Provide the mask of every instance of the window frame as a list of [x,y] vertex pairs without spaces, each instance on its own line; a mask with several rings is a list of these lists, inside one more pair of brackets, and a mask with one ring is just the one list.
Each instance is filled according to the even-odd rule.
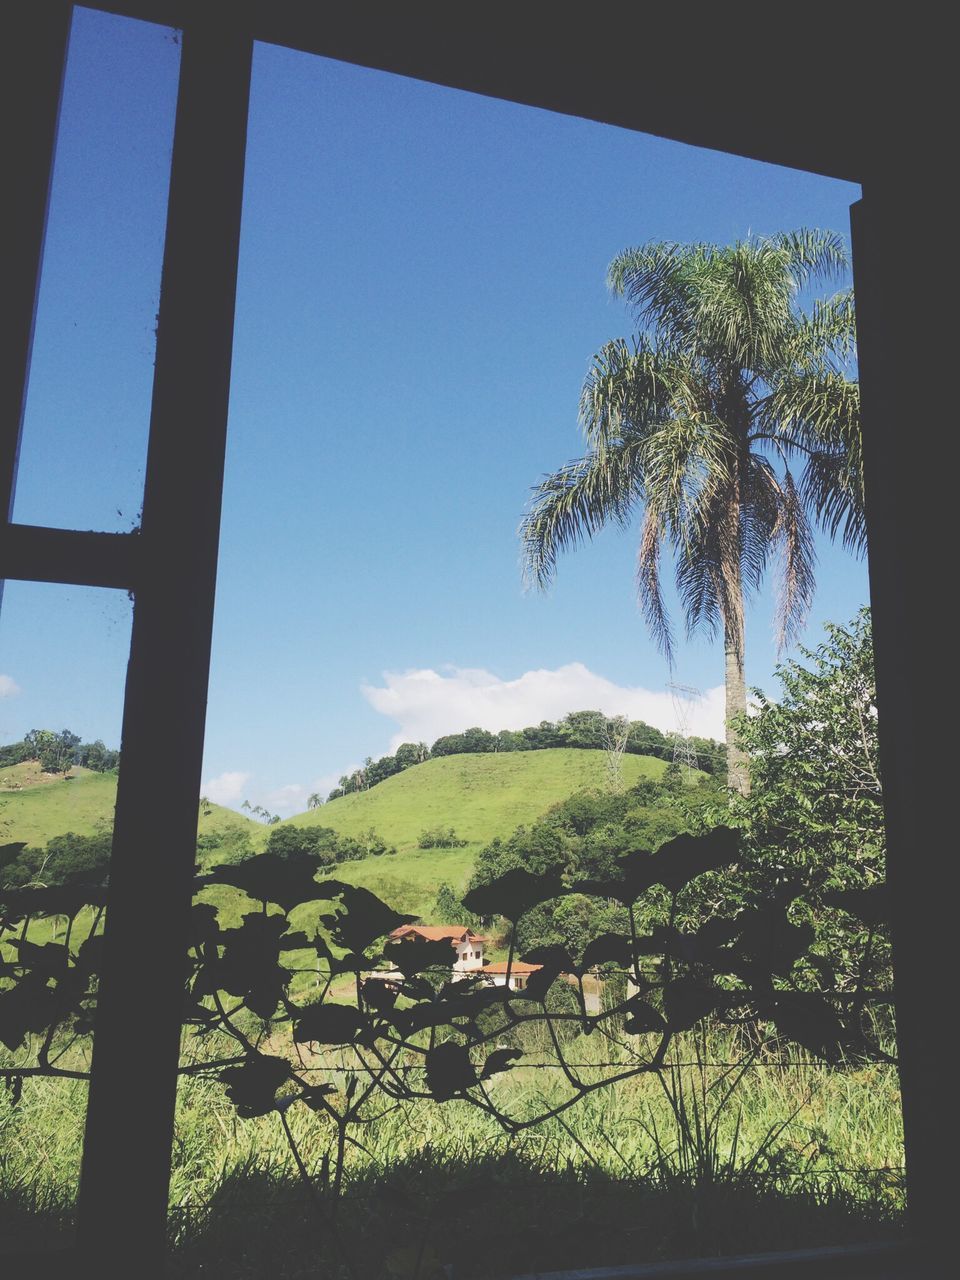
[[[856,127],[838,138],[815,111],[747,116],[734,92],[728,108],[710,97],[711,32],[701,40],[705,82],[692,94],[655,68],[632,84],[600,57],[600,39],[553,15],[546,29],[535,14],[479,20],[393,5],[319,6],[296,0],[258,0],[225,8],[168,0],[90,1],[88,7],[181,28],[182,53],[142,525],[135,534],[98,534],[23,526],[10,519],[61,86],[72,8],[68,0],[18,0],[5,11],[8,47],[17,50],[16,111],[6,113],[13,231],[2,244],[8,283],[3,306],[0,444],[0,578],[126,588],[135,598],[124,716],[110,895],[80,1193],[77,1249],[107,1275],[136,1259],[138,1275],[161,1274],[180,1031],[178,960],[186,946],[216,574],[250,70],[255,39],[862,183],[864,197],[852,208],[881,748],[888,838],[913,1261],[935,1258],[951,1217],[938,1168],[947,1073],[931,1025],[941,997],[927,975],[945,971],[947,917],[916,884],[948,825],[949,788],[931,804],[912,743],[929,740],[930,714],[919,694],[924,648],[910,620],[928,601],[929,578],[916,568],[925,542],[946,530],[945,512],[929,502],[921,467],[899,448],[900,413],[917,400],[903,367],[922,350],[906,319],[934,291],[894,257],[915,212],[903,184],[925,172],[925,148],[910,144],[934,136],[917,109],[898,143],[872,118],[884,91],[882,63],[862,63],[845,93]],[[170,874],[153,889],[156,910],[140,912],[138,863],[146,856],[162,859]],[[129,1079],[129,1045],[148,1039],[157,1047]],[[161,760],[167,801],[160,816],[148,804]],[[685,20],[641,15],[653,38]],[[857,1275],[858,1259],[848,1252],[837,1274]],[[155,958],[149,976],[135,963],[145,950]],[[768,1274],[787,1274],[792,1264],[786,1254]],[[715,1261],[688,1274],[717,1274]]]

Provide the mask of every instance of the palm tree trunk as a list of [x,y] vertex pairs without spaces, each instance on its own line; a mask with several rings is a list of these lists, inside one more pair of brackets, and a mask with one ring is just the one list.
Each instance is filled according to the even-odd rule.
[[746,692],[744,668],[742,625],[738,628],[735,622],[727,621],[724,630],[725,654],[725,723],[728,777],[728,785],[744,796],[749,794],[750,785],[747,754],[742,749],[732,723],[734,717],[746,713]]

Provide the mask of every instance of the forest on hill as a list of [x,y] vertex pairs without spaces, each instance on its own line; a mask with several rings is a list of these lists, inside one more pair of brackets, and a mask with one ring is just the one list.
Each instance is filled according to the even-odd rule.
[[64,774],[74,767],[82,767],[97,772],[102,772],[119,767],[120,750],[108,748],[100,739],[85,743],[80,736],[68,729],[57,731],[46,729],[33,729],[17,742],[0,746],[0,768],[14,766],[35,759],[44,773]]
[[[424,743],[402,743],[394,753],[375,760],[368,757],[360,768],[340,778],[339,783],[327,796],[328,801],[373,787],[387,778],[428,760],[451,755],[519,752],[565,748],[608,750],[610,718],[595,709],[570,712],[557,722],[546,721],[518,730],[503,729],[495,733],[475,726],[458,733],[441,736],[429,747]],[[649,756],[667,761],[673,761],[677,738],[675,733],[665,733],[642,721],[626,721],[623,750],[628,754]],[[695,751],[699,768],[724,780],[726,771],[726,747],[712,739],[692,735],[684,740]],[[311,797],[311,807],[318,807],[323,801],[318,794]]]

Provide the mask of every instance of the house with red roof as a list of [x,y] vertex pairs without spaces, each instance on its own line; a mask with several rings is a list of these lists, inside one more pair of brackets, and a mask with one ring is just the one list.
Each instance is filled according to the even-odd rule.
[[509,975],[507,961],[491,962],[484,967],[484,976],[492,985],[501,986],[509,985],[510,990],[521,990],[525,988],[530,976],[541,969],[541,965],[514,960],[509,966]]
[[387,940],[394,943],[405,942],[443,941],[447,939],[456,950],[457,956],[452,969],[457,973],[471,973],[484,968],[483,945],[488,939],[467,926],[459,925],[404,925],[392,931]]
[[[542,966],[515,961],[509,967],[505,961],[489,962],[484,959],[484,944],[489,940],[465,925],[418,925],[403,925],[388,934],[388,943],[403,943],[432,942],[448,940],[456,950],[456,959],[453,964],[454,974],[471,975],[482,973],[484,979],[494,986],[508,986],[512,990],[523,990],[531,974],[539,970]],[[391,977],[391,972],[379,971],[376,977]]]

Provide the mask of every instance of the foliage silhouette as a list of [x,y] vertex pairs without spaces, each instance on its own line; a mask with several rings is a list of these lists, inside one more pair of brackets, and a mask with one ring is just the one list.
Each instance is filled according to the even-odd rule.
[[[524,955],[538,965],[523,990],[493,984],[487,975],[451,973],[454,950],[448,943],[390,943],[389,933],[409,920],[368,891],[333,880],[318,882],[316,858],[261,855],[197,878],[197,888],[232,884],[262,905],[225,929],[212,903],[195,904],[183,1020],[201,1052],[185,1070],[220,1081],[241,1118],[278,1113],[304,1178],[313,1186],[285,1119],[288,1108],[302,1105],[331,1127],[330,1195],[341,1188],[346,1148],[383,1108],[414,1099],[465,1100],[515,1134],[560,1114],[593,1092],[636,1074],[663,1076],[670,1041],[710,1018],[732,1026],[762,1025],[768,1046],[790,1041],[825,1059],[886,1057],[877,1037],[874,1011],[892,1000],[873,961],[872,934],[884,932],[882,891],[837,894],[835,907],[871,923],[855,985],[832,986],[830,969],[812,965],[813,928],[790,915],[802,900],[802,886],[777,886],[731,915],[705,913],[696,925],[677,925],[679,904],[702,876],[735,875],[739,836],[723,826],[697,836],[679,836],[652,854],[634,848],[619,860],[621,879],[577,888],[620,899],[628,910],[630,930],[595,937],[578,961],[562,946],[535,947]],[[15,1084],[28,1075],[78,1075],[58,1065],[60,1043],[89,1033],[96,992],[102,893],[71,889],[23,890],[0,895],[0,1041],[21,1060],[0,1075]],[[520,1033],[540,1028],[568,1085],[564,1099],[517,1115],[488,1082],[526,1057]],[[558,877],[513,870],[466,896],[467,907],[517,922],[546,899],[569,892]],[[612,1071],[584,1077],[563,1053],[570,1028],[631,1048]],[[595,982],[601,965],[627,973],[623,997],[589,1013],[585,982]],[[63,942],[38,945],[26,935],[32,918],[46,914],[69,915]],[[333,904],[314,930],[291,928],[289,912],[320,899]],[[309,1004],[291,991],[294,967],[303,974],[305,953],[316,984]],[[90,936],[74,946],[71,925],[93,902]],[[636,928],[637,914],[660,914],[642,935]],[[21,1056],[33,1046],[35,1062]]]

